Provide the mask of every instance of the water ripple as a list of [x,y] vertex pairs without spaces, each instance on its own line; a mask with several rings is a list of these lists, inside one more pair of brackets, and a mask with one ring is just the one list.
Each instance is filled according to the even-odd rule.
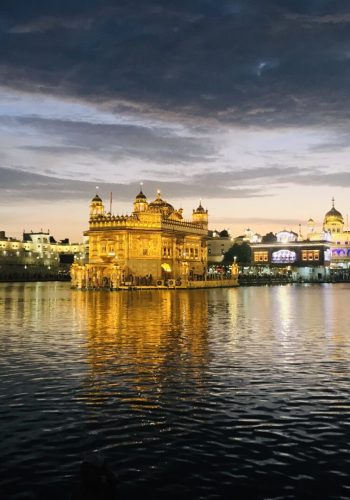
[[94,292],[88,293],[72,292],[67,284],[0,284],[0,424],[2,433],[0,489],[5,500],[25,498],[68,499],[78,479],[79,466],[85,453],[97,450],[104,454],[111,468],[118,475],[118,498],[245,498],[268,499],[309,498],[350,498],[350,480],[348,476],[350,461],[350,373],[350,337],[346,334],[347,312],[350,289],[348,285],[303,287],[299,286],[168,292],[116,293]]

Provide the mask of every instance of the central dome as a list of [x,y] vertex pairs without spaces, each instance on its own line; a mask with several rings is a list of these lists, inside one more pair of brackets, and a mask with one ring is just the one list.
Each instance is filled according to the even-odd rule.
[[167,212],[168,214],[174,211],[174,207],[169,203],[162,199],[161,196],[160,191],[158,190],[156,199],[153,202],[149,203],[148,209],[153,211],[160,212]]

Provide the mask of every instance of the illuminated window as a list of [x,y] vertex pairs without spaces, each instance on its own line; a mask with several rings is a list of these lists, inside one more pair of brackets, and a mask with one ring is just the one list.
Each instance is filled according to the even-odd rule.
[[320,259],[320,251],[318,250],[303,250],[302,253],[302,260],[305,261],[319,261]]
[[272,253],[272,262],[275,263],[292,263],[296,261],[296,252],[285,249],[286,250],[280,250]]
[[268,252],[266,251],[262,251],[258,252],[254,252],[254,261],[257,262],[267,262],[268,260]]

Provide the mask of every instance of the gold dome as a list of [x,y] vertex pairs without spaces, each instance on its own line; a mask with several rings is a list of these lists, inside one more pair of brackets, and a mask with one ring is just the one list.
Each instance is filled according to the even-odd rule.
[[165,212],[163,211],[170,213],[174,211],[174,207],[170,204],[161,198],[161,194],[159,190],[158,190],[156,199],[152,202],[148,206],[151,211],[160,212]]
[[140,191],[136,197],[136,201],[146,201],[147,199],[146,195],[142,192],[142,189],[140,189]]
[[324,226],[331,225],[342,225],[344,224],[344,220],[342,215],[339,211],[335,209],[334,204],[334,197],[332,200],[332,208],[325,214],[324,221]]
[[196,209],[195,211],[194,209],[194,213],[204,213],[206,212],[201,203],[201,200],[199,204],[199,205]]
[[102,200],[97,193],[96,194],[92,200],[92,202],[102,202]]

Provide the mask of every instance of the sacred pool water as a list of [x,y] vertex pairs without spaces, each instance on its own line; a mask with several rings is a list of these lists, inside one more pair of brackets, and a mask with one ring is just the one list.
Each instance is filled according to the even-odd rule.
[[350,498],[350,342],[349,319],[350,284],[299,285],[182,291],[86,292],[72,291],[66,283],[0,284],[0,396],[1,462],[0,492],[3,499],[69,498],[79,478],[79,468],[85,453],[100,451],[117,477],[118,498],[248,498]]

